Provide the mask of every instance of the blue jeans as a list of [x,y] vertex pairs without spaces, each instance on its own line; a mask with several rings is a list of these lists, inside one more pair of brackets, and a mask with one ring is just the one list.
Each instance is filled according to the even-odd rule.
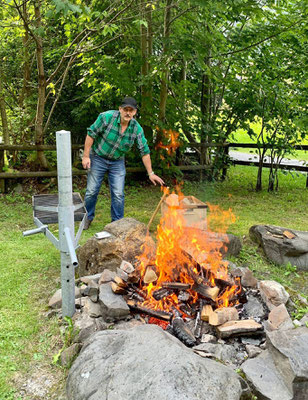
[[113,222],[124,217],[124,192],[125,176],[126,172],[124,159],[112,161],[112,160],[105,159],[93,153],[90,157],[91,159],[91,168],[88,174],[87,183],[87,187],[85,197],[85,206],[87,210],[89,220],[93,220],[95,213],[95,208],[97,201],[97,199],[102,182],[106,172],[108,172],[108,179],[111,197],[111,217]]

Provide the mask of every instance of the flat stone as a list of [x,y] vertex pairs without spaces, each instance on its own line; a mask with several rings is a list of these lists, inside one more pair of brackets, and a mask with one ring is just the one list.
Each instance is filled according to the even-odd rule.
[[257,286],[258,280],[254,277],[252,272],[249,268],[245,267],[238,267],[234,268],[235,267],[231,268],[231,275],[235,277],[241,277],[241,284],[245,287],[249,287],[256,288]]
[[243,334],[245,335],[250,334],[250,335],[255,334],[259,334],[262,329],[263,329],[262,325],[258,323],[253,320],[239,320],[235,321],[229,321],[221,325],[216,328],[220,337],[222,338],[226,338],[231,336],[235,336]]
[[300,322],[302,326],[306,326],[306,323],[308,323],[308,313],[306,313],[300,320]]
[[306,326],[286,331],[278,330],[267,333],[267,346],[270,353],[280,374],[283,378],[285,383],[288,387],[289,391],[293,392],[294,399],[303,399],[308,398],[308,329]]
[[102,314],[103,318],[107,321],[111,321],[118,320],[125,318],[130,314],[130,310],[122,296],[114,293],[113,292],[109,283],[107,283],[100,285],[99,303],[101,304]]
[[88,296],[93,302],[97,302],[98,301],[99,287],[98,283],[94,282],[96,281],[91,280],[88,284],[88,286],[84,289],[82,294],[85,296]]
[[254,345],[246,345],[246,350],[248,354],[249,358],[253,358],[260,354],[262,351],[263,350],[258,347]]
[[284,304],[282,304],[277,307],[273,308],[270,312],[268,316],[268,326],[269,330],[275,330],[279,329],[286,330],[294,328],[292,320]]
[[262,299],[264,300],[268,308],[271,310],[275,307],[279,306],[281,304],[286,304],[289,298],[289,294],[287,292],[281,284],[275,281],[265,280],[259,282],[259,288]]
[[230,368],[212,360],[200,357],[174,337],[156,325],[144,325],[128,330],[115,330],[98,332],[90,338],[73,364],[68,375],[66,392],[68,400],[83,400],[87,399],[96,400],[136,400],[190,400],[194,399],[205,400],[238,400],[249,390],[244,380]]
[[[58,289],[50,299],[48,305],[52,308],[57,308],[62,307],[62,293],[61,289]],[[75,287],[75,299],[81,297],[81,292],[79,288],[77,287]]]
[[292,400],[293,396],[292,393],[284,382],[281,376],[277,370],[272,358],[268,350],[266,350],[255,358],[249,359],[242,364],[241,367],[247,379],[251,384],[258,399],[263,400]]

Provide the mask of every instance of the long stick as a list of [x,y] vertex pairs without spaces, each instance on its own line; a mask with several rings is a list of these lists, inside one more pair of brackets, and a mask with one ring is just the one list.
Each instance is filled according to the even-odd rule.
[[158,204],[156,208],[151,217],[147,226],[147,230],[149,233],[149,229],[159,209],[163,201],[166,197],[169,191],[168,192],[169,187],[167,187],[167,191],[166,189]]

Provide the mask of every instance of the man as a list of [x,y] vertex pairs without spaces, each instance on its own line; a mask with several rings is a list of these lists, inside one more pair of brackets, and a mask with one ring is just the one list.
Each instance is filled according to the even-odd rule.
[[125,163],[124,159],[125,155],[131,148],[136,140],[145,168],[148,174],[149,178],[154,185],[158,184],[163,185],[164,181],[152,171],[150,151],[141,126],[134,118],[137,111],[137,103],[135,99],[131,97],[125,97],[118,111],[112,110],[100,114],[96,120],[87,131],[82,162],[83,168],[89,169],[85,199],[85,204],[88,214],[88,218],[85,223],[84,229],[88,229],[95,215],[95,209],[97,198],[105,174],[107,171],[111,197],[111,217],[113,221],[123,218],[124,214],[124,201]]

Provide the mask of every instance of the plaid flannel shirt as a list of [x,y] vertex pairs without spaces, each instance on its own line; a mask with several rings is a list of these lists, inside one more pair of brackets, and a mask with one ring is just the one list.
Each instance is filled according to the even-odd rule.
[[100,156],[112,160],[116,160],[124,158],[125,154],[131,149],[136,139],[141,156],[151,153],[150,152],[147,141],[144,135],[143,130],[139,123],[134,119],[131,120],[126,130],[121,134],[120,111],[110,110],[100,114],[96,120],[87,130],[87,134],[94,139],[92,147],[93,151]]

